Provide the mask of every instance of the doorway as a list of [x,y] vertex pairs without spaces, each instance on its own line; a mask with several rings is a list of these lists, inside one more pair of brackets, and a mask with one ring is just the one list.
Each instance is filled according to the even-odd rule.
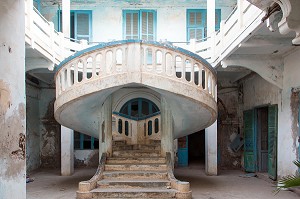
[[265,107],[255,108],[250,110],[244,111],[243,115],[244,127],[244,166],[246,172],[267,172],[269,177],[275,181],[277,177],[277,144],[278,122],[278,109],[277,105],[271,105]]

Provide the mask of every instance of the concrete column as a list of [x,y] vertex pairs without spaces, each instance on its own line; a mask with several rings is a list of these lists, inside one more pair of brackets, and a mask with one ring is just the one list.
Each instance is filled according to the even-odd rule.
[[162,98],[161,101],[161,127],[162,131],[161,140],[161,153],[164,157],[166,154],[166,152],[170,152],[172,157],[172,160],[174,160],[174,151],[173,142],[174,138],[173,133],[173,119],[171,111],[168,105],[168,104],[164,98]]
[[62,26],[62,31],[65,37],[70,37],[70,0],[62,0],[62,22],[63,28]]
[[207,3],[207,36],[210,37],[214,34],[215,30],[215,0],[208,0]]
[[64,176],[69,176],[73,174],[74,172],[74,132],[73,130],[63,126],[61,126],[61,175]]
[[211,126],[205,129],[205,171],[207,175],[216,175],[218,174],[217,161],[217,121],[215,121]]
[[24,1],[8,0],[2,0],[0,8],[0,72],[0,137],[1,135],[0,144],[0,199],[6,199],[15,198],[22,199],[26,199],[26,155],[25,151],[26,133],[25,128],[26,130],[25,83],[25,9]]
[[105,101],[101,109],[101,115],[99,121],[99,158],[101,158],[102,153],[107,153],[108,157],[112,155],[112,100],[110,95]]

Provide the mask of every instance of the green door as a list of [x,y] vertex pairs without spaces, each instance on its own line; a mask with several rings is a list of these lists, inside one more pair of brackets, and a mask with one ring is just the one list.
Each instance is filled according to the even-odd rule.
[[255,172],[257,167],[257,151],[256,140],[255,121],[255,110],[246,110],[248,111],[244,111],[243,115],[244,125],[244,163],[245,171],[248,172]]
[[268,174],[271,179],[276,180],[277,176],[277,144],[278,124],[278,109],[277,105],[272,105],[268,107]]

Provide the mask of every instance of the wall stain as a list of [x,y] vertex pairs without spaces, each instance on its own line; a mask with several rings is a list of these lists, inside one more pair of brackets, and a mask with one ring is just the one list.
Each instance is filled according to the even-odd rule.
[[11,99],[9,86],[2,80],[0,80],[0,117],[4,115],[10,107],[11,105],[10,103]]
[[26,139],[25,135],[22,133],[20,133],[19,136],[19,149],[12,152],[11,153],[11,154],[13,158],[17,158],[20,159],[25,160],[25,153],[26,155],[25,151],[26,145],[25,146]]
[[298,156],[299,151],[297,150],[298,134],[299,128],[298,124],[299,100],[299,92],[292,92],[291,95],[291,100],[290,105],[292,113],[292,129],[293,147],[293,151],[295,151],[297,156],[295,157],[299,157]]

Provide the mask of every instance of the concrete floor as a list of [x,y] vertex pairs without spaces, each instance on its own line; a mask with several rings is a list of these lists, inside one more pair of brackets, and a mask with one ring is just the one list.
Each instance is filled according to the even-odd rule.
[[[179,168],[175,170],[175,174],[178,180],[190,181],[194,199],[295,199],[299,199],[300,196],[290,191],[282,191],[276,195],[272,192],[274,189],[274,185],[269,182],[254,177],[250,178],[238,177],[244,173],[240,171],[220,171],[220,176],[206,176],[202,166],[191,166],[187,168]],[[27,186],[27,199],[68,199],[75,198],[75,193],[77,189],[79,181],[87,180],[95,174],[96,169],[77,169],[73,176],[68,177],[60,176],[59,170],[40,170],[35,172],[30,175],[31,178],[34,178],[34,182],[28,183]]]

